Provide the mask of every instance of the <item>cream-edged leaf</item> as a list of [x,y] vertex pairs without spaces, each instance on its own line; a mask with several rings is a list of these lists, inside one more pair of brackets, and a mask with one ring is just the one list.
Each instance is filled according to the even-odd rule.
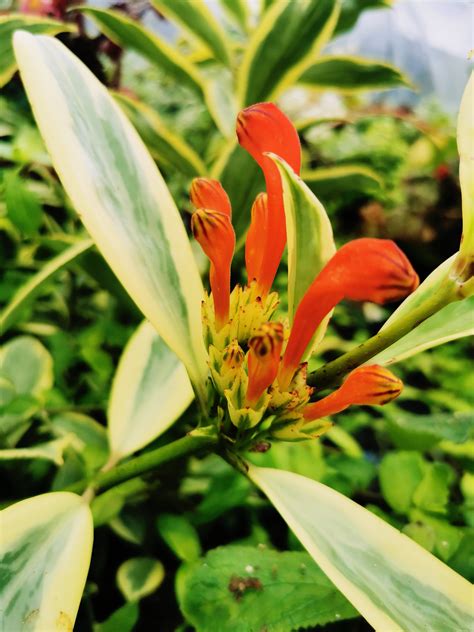
[[269,155],[278,167],[282,181],[287,232],[288,254],[288,310],[291,321],[300,301],[317,275],[336,251],[331,224],[324,207],[314,194],[298,175],[296,175],[289,165],[273,153]]
[[114,93],[114,97],[139,133],[153,157],[159,164],[177,169],[182,173],[193,177],[206,175],[206,167],[197,153],[179,136],[170,129],[154,109],[142,102],[120,93]]
[[0,546],[2,569],[0,576],[0,602],[2,606],[2,624],[5,630],[13,631],[60,632],[73,629],[89,567],[92,549],[93,533],[92,517],[89,507],[80,496],[67,492],[53,492],[34,497],[17,503],[0,512],[1,537]]
[[321,49],[328,41],[336,25],[339,13],[339,4],[336,0],[300,1],[277,0],[265,13],[249,39],[240,67],[238,78],[238,89],[240,104],[244,106],[275,97],[288,86],[294,83],[307,67],[315,61]]
[[175,21],[187,31],[196,39],[200,41],[214,56],[217,60],[227,65],[230,63],[230,56],[226,40],[226,36],[224,31],[205,2],[174,0],[151,0],[151,4],[164,15]]
[[122,563],[117,572],[116,580],[117,584],[125,599],[130,602],[137,601],[151,594],[157,590],[164,579],[165,571],[163,564],[158,560],[148,557],[137,557],[129,559]]
[[460,159],[459,171],[462,199],[463,232],[460,249],[459,257],[456,263],[456,271],[462,281],[466,281],[474,275],[473,269],[474,265],[474,72],[472,72],[465,89],[460,106],[457,124],[457,142]]
[[410,630],[428,630],[432,632],[457,632],[470,630],[473,623],[473,589],[470,583],[409,538],[378,517],[338,492],[318,482],[290,472],[251,466],[249,472],[250,478],[266,495],[317,563],[337,587],[375,629],[381,632],[400,632]]
[[358,164],[346,164],[342,165],[336,165],[329,167],[321,167],[302,171],[301,177],[321,200],[330,199],[336,194],[338,195],[343,194],[350,195],[364,193],[371,193],[383,188],[383,183],[379,175],[372,169],[364,165]]
[[368,361],[371,364],[389,365],[431,348],[459,338],[474,335],[474,296],[447,305],[424,321],[407,334]]
[[58,21],[33,15],[29,15],[16,13],[0,16],[0,88],[7,84],[17,70],[17,65],[15,59],[12,42],[13,35],[16,30],[21,29],[33,33],[40,33],[52,35],[63,32],[76,30],[74,26]]
[[19,31],[14,38],[15,50],[23,81],[38,125],[61,181],[89,232],[112,269],[142,311],[184,363],[196,388],[204,399],[204,381],[207,374],[206,357],[201,331],[200,304],[203,292],[202,285],[183,223],[173,200],[155,164],[135,130],[106,89],[82,63],[59,42],[49,37],[35,36]]
[[38,444],[31,447],[16,448],[0,450],[0,460],[27,460],[42,459],[51,461],[60,467],[64,462],[63,455],[64,449],[72,443],[73,436],[67,436],[62,438]]
[[188,375],[183,365],[176,356],[156,333],[153,327],[146,320],[138,328],[126,346],[122,356],[113,382],[108,412],[108,430],[111,453],[116,458],[126,456],[142,448],[163,433],[180,416],[193,400],[194,394]]
[[41,397],[48,390],[52,388],[54,379],[53,370],[53,362],[51,354],[37,339],[30,336],[19,336],[8,341],[0,350],[0,376],[13,385],[16,395],[32,395],[36,397]]

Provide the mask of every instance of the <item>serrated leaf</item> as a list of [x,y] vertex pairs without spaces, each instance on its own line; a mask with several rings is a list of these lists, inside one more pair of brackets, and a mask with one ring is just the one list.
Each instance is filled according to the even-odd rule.
[[152,5],[165,16],[169,16],[205,46],[214,56],[219,61],[227,65],[231,62],[225,33],[211,11],[205,3],[196,1],[192,2],[184,0],[151,0]]
[[[275,155],[271,155],[278,168],[282,181],[287,233],[288,253],[288,311],[291,323],[300,301],[318,274],[336,251],[331,224],[324,207],[305,183],[293,171],[289,165]],[[319,327],[313,339],[313,345],[320,341],[324,335],[329,320],[328,316]]]
[[30,277],[26,283],[18,288],[11,300],[1,313],[0,318],[0,327],[3,333],[17,322],[21,315],[22,310],[33,301],[33,300],[43,288],[46,283],[58,272],[74,261],[93,246],[92,239],[84,239],[67,248],[57,256],[42,265],[41,269],[36,273]]
[[[207,367],[201,329],[200,303],[202,296],[202,284],[179,213],[159,172],[138,135],[105,88],[81,62],[55,39],[18,32],[15,36],[15,49],[25,86],[38,124],[62,183],[103,255],[136,303],[184,363],[203,399]],[[55,105],[54,118],[49,107],[53,99]]]
[[19,336],[6,343],[0,351],[0,368],[1,376],[12,384],[17,395],[32,395],[36,397],[40,397],[53,386],[53,360],[47,349],[36,339],[30,336]]
[[17,65],[15,59],[12,42],[12,38],[13,34],[16,30],[21,29],[33,33],[41,33],[53,35],[62,32],[75,30],[72,25],[46,18],[31,15],[10,13],[10,15],[0,15],[0,88],[7,84],[17,70]]
[[462,337],[474,335],[474,296],[447,305],[424,321],[407,334],[369,360],[370,364],[389,365],[398,362],[428,349]]
[[170,130],[165,123],[153,109],[145,104],[120,93],[114,93],[114,97],[139,133],[154,159],[161,165],[170,166],[189,176],[204,176],[207,170],[200,157],[182,138]]
[[469,629],[472,623],[472,587],[468,582],[421,547],[372,513],[344,496],[319,483],[295,474],[278,470],[250,467],[249,476],[265,493],[308,551],[327,575],[375,629],[393,632],[405,630],[429,630],[433,632],[456,632]]
[[3,560],[0,578],[0,601],[3,605],[2,622],[5,630],[20,630],[49,631],[72,630],[86,580],[91,556],[93,535],[92,519],[89,507],[80,496],[66,492],[52,492],[19,502],[2,511],[0,515],[2,534],[0,545]]
[[127,601],[132,602],[138,601],[156,591],[163,581],[165,574],[164,567],[160,561],[149,557],[136,557],[128,560],[121,564],[117,572],[117,584],[120,590]]
[[126,346],[113,381],[108,411],[108,435],[112,454],[118,458],[128,455],[145,446],[164,432],[184,411],[194,398],[193,390],[184,366],[158,335],[150,324],[145,321],[138,328]]
[[195,561],[201,554],[201,548],[198,533],[191,523],[184,516],[168,514],[160,514],[157,519],[156,524],[159,534],[179,559],[188,562]]
[[239,103],[243,106],[274,98],[287,86],[292,84],[317,57],[321,49],[331,36],[337,22],[339,6],[335,0],[328,0],[288,2],[288,0],[278,0],[266,12],[249,39],[242,61],[238,78]]
[[338,92],[349,93],[370,90],[390,89],[402,86],[406,87],[410,85],[409,81],[397,68],[390,64],[355,56],[323,56],[300,76],[298,82],[308,87],[320,90],[330,89]]
[[355,617],[357,613],[305,552],[279,552],[261,548],[234,545],[217,548],[195,563],[186,565],[180,570],[177,580],[177,591],[180,607],[189,622],[200,632],[212,632],[219,621],[219,632],[247,632],[251,630],[266,630],[270,632],[287,632]]

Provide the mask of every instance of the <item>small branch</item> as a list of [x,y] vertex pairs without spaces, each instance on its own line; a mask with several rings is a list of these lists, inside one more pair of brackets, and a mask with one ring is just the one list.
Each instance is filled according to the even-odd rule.
[[332,386],[339,381],[343,376],[390,346],[449,303],[460,298],[456,291],[456,285],[452,283],[447,283],[443,291],[438,292],[435,296],[422,303],[419,307],[414,309],[403,318],[386,327],[368,340],[322,367],[312,372],[307,379],[307,383],[319,390]]
[[147,473],[156,469],[163,464],[183,456],[195,453],[205,448],[209,448],[217,444],[217,436],[210,434],[199,434],[199,430],[169,444],[140,455],[109,470],[100,472],[90,479],[84,479],[67,487],[62,491],[68,491],[80,494],[87,488],[92,488],[95,492],[103,491],[136,477]]

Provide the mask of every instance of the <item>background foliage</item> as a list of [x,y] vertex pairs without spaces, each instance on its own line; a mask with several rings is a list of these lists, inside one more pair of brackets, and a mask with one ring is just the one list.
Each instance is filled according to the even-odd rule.
[[[262,2],[261,13],[249,12],[245,1],[223,2],[224,27],[204,14],[181,14],[179,2],[152,1],[161,18],[179,26],[178,35],[168,44],[146,27],[152,14],[147,3],[121,3],[114,14],[91,8],[67,14],[60,9],[34,29],[62,33],[58,36],[111,88],[157,160],[185,220],[189,209],[187,193],[192,176],[210,174],[221,178],[233,201],[238,237],[243,237],[248,222],[250,201],[262,185],[259,174],[233,139],[233,118],[238,107],[260,99],[281,98],[301,133],[304,159],[303,176],[328,208],[339,244],[361,235],[393,238],[404,249],[422,278],[457,249],[460,235],[460,200],[455,139],[451,120],[435,105],[423,104],[417,111],[373,104],[350,84],[361,67],[355,60],[318,61],[321,48],[331,36],[351,28],[364,6],[380,6],[385,2],[343,2],[340,15],[334,2],[321,2],[319,11],[291,9],[298,3]],[[0,301],[6,307],[1,371],[0,472],[3,482],[2,505],[45,491],[59,490],[103,466],[108,454],[104,428],[109,390],[121,352],[140,321],[140,314],[85,234],[55,174],[34,123],[19,78],[8,64],[8,44],[0,72],[3,83],[0,98],[0,229],[2,274]],[[146,630],[160,617],[160,630],[210,629],[215,621],[228,621],[228,630],[287,630],[320,626],[328,630],[362,630],[370,628],[322,573],[268,503],[244,479],[216,456],[177,461],[149,477],[147,486],[124,493],[112,492],[93,510],[96,534],[92,567],[76,625],[76,630]],[[473,378],[469,357],[469,341],[460,340],[409,359],[396,369],[406,386],[401,398],[385,409],[351,409],[338,417],[338,424],[319,442],[274,445],[267,454],[253,456],[255,463],[289,470],[325,483],[352,498],[398,528],[468,579],[473,580],[474,504]],[[375,333],[389,311],[373,305],[339,307],[313,362],[314,368]],[[407,81],[397,70],[377,65],[356,83],[368,89],[401,86]],[[343,115],[307,117],[305,111],[329,89],[339,92]],[[151,448],[179,436],[190,427],[194,404]],[[11,25],[4,15],[0,20],[3,47]],[[295,84],[306,91],[302,103],[290,96]],[[276,281],[285,308],[284,274]],[[233,271],[236,281],[244,279],[238,262]],[[17,19],[40,20],[29,14]]]

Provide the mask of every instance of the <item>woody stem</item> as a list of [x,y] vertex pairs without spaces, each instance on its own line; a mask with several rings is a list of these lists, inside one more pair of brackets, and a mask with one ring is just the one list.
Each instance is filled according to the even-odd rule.
[[364,363],[397,341],[438,311],[443,307],[461,297],[457,295],[455,283],[448,281],[444,288],[400,319],[380,331],[373,337],[346,353],[308,375],[307,383],[319,390],[332,386],[338,382],[346,374]]

